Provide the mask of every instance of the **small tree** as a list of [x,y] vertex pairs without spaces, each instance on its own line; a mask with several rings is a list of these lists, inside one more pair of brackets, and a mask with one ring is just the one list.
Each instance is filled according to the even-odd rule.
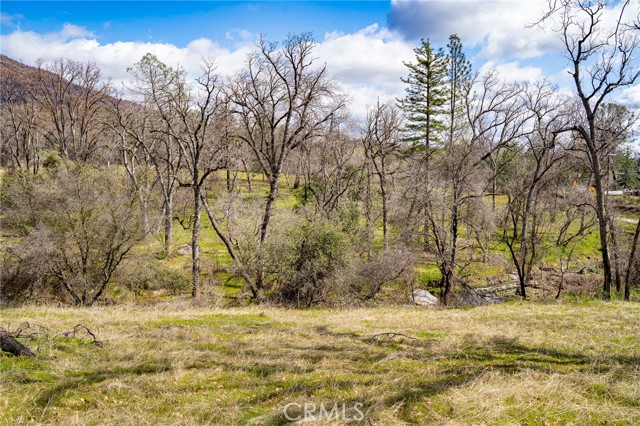
[[330,282],[338,271],[346,265],[346,255],[347,251],[346,236],[336,226],[321,220],[317,220],[304,223],[293,230],[285,241],[270,242],[264,247],[266,251],[265,255],[269,261],[265,269],[265,278],[273,284],[273,297],[281,303],[293,305],[299,308],[311,306],[318,303],[327,301]]
[[389,179],[396,170],[393,164],[394,156],[398,155],[401,149],[401,133],[403,122],[399,109],[389,104],[378,104],[367,113],[366,126],[361,137],[364,148],[365,154],[373,169],[373,173],[377,176],[380,190],[382,205],[383,243],[384,249],[388,249],[388,208],[390,184]]

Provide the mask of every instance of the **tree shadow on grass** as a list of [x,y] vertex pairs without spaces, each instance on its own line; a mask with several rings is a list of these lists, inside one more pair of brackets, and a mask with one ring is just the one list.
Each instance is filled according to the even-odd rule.
[[171,366],[164,364],[157,364],[144,363],[128,367],[117,367],[113,369],[102,369],[96,370],[75,372],[58,384],[50,388],[44,390],[35,401],[38,406],[45,407],[54,404],[68,391],[85,386],[89,386],[100,383],[106,380],[113,379],[121,376],[153,374],[163,373],[172,370]]

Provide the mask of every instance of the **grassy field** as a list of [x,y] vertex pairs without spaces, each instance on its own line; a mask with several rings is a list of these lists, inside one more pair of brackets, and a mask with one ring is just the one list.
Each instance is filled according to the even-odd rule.
[[[263,307],[217,309],[176,302],[146,308],[127,306],[74,309],[35,307],[3,310],[0,326],[14,330],[24,322],[46,326],[51,339],[41,342],[37,359],[0,356],[1,373],[0,422],[4,425],[35,424],[78,425],[285,425],[302,416],[305,402],[309,416],[298,424],[425,425],[429,424],[464,425],[640,424],[640,310],[637,303],[595,302],[576,304],[511,303],[466,309],[427,309],[395,307],[342,310],[319,309],[298,311]],[[78,322],[88,326],[105,345],[93,346],[85,335],[52,338],[56,334],[72,329]],[[336,403],[340,410],[331,421],[317,420],[323,412],[310,404],[331,408]],[[22,340],[34,349],[39,342]],[[392,332],[405,335],[377,335]]]

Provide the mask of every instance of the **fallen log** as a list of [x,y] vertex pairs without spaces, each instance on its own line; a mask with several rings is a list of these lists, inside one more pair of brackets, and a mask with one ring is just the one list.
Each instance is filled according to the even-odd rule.
[[2,351],[10,353],[16,356],[20,356],[35,357],[35,354],[27,347],[21,343],[17,341],[14,337],[5,330],[0,329],[0,348]]

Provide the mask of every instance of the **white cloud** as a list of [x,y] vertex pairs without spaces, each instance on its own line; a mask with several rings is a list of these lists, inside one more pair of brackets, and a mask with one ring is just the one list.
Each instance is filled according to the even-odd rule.
[[382,101],[395,98],[402,95],[404,85],[400,79],[408,73],[402,61],[411,61],[414,57],[413,46],[403,40],[400,36],[374,24],[357,32],[348,34],[336,32],[327,33],[315,52],[320,59],[326,62],[329,73],[337,79],[343,89],[350,94],[351,101],[350,105],[352,113],[357,116],[365,115],[367,107],[374,105],[378,97]]
[[[195,39],[185,46],[181,47],[166,43],[135,41],[120,41],[102,44],[92,33],[83,28],[70,24],[66,24],[59,32],[42,34],[17,30],[10,34],[0,36],[0,44],[2,53],[30,64],[41,58],[46,63],[61,57],[96,63],[105,78],[110,78],[117,86],[129,78],[126,70],[148,53],[154,54],[162,61],[171,66],[181,65],[192,78],[198,75],[202,58],[214,59],[220,73],[230,75],[244,65],[247,53],[254,49],[256,36],[245,30],[232,30],[227,36],[238,43],[231,49],[223,47],[215,41],[205,38]],[[335,32],[327,33],[313,52],[319,62],[326,63],[330,75],[336,78],[341,89],[350,94],[352,112],[359,116],[365,115],[366,107],[375,104],[377,99],[386,100],[402,95],[404,85],[399,78],[407,74],[403,62],[413,59],[413,47],[398,35],[376,25],[372,25],[357,32],[348,34]]]
[[20,21],[23,19],[23,15],[17,14],[13,15],[1,12],[0,13],[0,25],[7,27],[15,27],[19,26]]
[[531,81],[535,81],[543,78],[544,74],[542,68],[531,66],[521,66],[516,62],[500,63],[496,63],[492,61],[488,61],[481,67],[479,71],[481,74],[493,69],[497,72],[499,76],[502,80],[512,82]]
[[640,108],[640,84],[635,85],[626,88],[621,91],[619,96],[617,97],[616,101],[622,104],[632,108]]
[[42,34],[17,30],[7,35],[0,36],[0,44],[2,53],[31,65],[41,58],[46,63],[62,57],[83,61],[94,62],[101,70],[103,76],[118,84],[128,79],[127,69],[142,58],[147,53],[151,53],[170,66],[182,66],[192,78],[198,75],[202,58],[214,58],[220,73],[231,74],[243,65],[246,53],[252,48],[252,43],[247,43],[232,50],[224,48],[214,41],[203,38],[194,40],[184,47],[178,47],[172,44],[134,41],[119,41],[111,43],[101,44],[92,33],[83,28],[70,24],[65,24],[59,32]]
[[438,44],[444,45],[449,35],[458,34],[465,45],[480,48],[480,55],[489,58],[528,58],[540,56],[549,51],[557,49],[558,43],[556,35],[550,31],[544,32],[537,28],[526,28],[537,19],[548,4],[547,0],[449,1],[394,0],[388,18],[390,28],[401,33],[410,39],[429,38]]
[[68,23],[64,23],[62,30],[58,33],[53,33],[48,35],[55,40],[65,41],[78,38],[94,38],[95,34],[88,30],[83,27]]

